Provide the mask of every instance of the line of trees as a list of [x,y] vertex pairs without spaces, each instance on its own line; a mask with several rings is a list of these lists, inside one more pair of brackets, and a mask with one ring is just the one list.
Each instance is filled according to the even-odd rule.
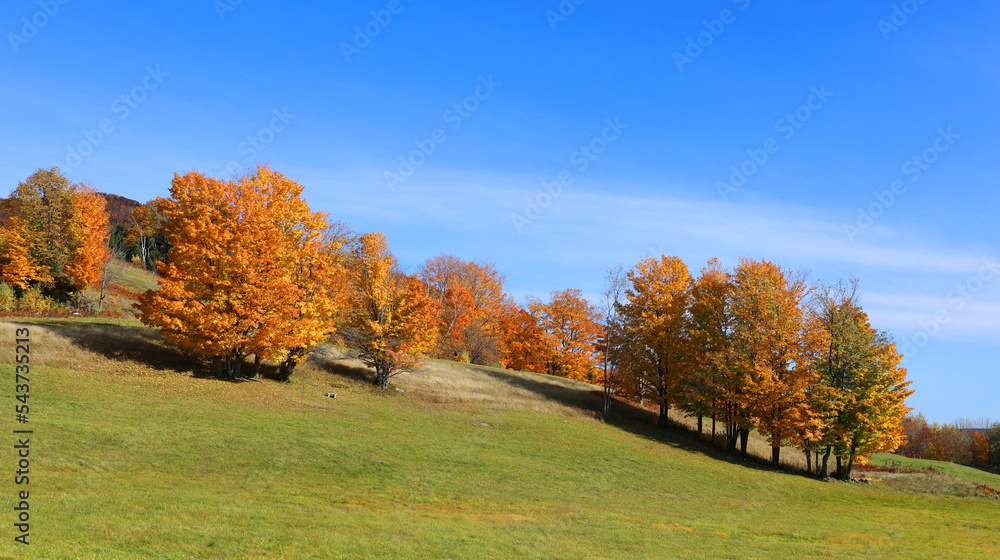
[[116,209],[112,226],[102,199],[90,188],[72,185],[55,170],[38,170],[5,201],[6,218],[0,233],[0,279],[22,290],[46,284],[71,293],[97,283],[106,285],[109,257],[132,253],[141,265],[158,264],[159,288],[142,294],[136,305],[141,319],[170,341],[205,358],[220,377],[258,377],[263,361],[278,364],[279,378],[286,381],[315,345],[334,339],[358,351],[361,359],[375,371],[375,383],[386,389],[393,377],[432,357],[546,373],[604,385],[606,419],[613,394],[659,407],[659,424],[666,427],[671,407],[698,417],[699,431],[705,418],[725,426],[725,447],[746,454],[749,432],[755,429],[770,440],[774,465],[779,465],[781,446],[795,446],[805,453],[810,470],[826,476],[831,456],[842,474],[875,452],[895,450],[904,440],[905,399],[911,392],[894,343],[886,333],[873,329],[860,305],[855,281],[832,287],[812,286],[804,275],[763,260],[743,259],[730,271],[714,259],[694,278],[681,258],[666,256],[644,258],[628,271],[621,267],[608,272],[605,300],[595,307],[576,289],[553,292],[547,302],[530,298],[522,307],[504,292],[504,276],[490,263],[464,261],[448,254],[429,259],[412,275],[401,270],[381,233],[357,234],[325,214],[311,210],[298,183],[264,166],[228,182],[193,172],[173,177],[169,197]]
[[[142,320],[175,344],[211,360],[217,374],[224,377],[258,376],[262,360],[280,363],[280,379],[287,380],[312,347],[333,338],[358,351],[361,359],[376,371],[376,384],[387,388],[392,377],[418,366],[419,359],[427,356],[560,374],[585,379],[593,377],[594,344],[600,332],[590,307],[576,289],[554,294],[552,303],[532,302],[527,311],[503,292],[504,277],[489,263],[463,261],[447,254],[428,259],[415,275],[402,272],[381,233],[358,235],[307,206],[298,183],[261,165],[253,174],[227,182],[194,172],[173,178],[169,199],[156,199],[154,209],[171,249],[168,260],[160,265],[160,289],[143,294],[137,305]],[[243,364],[253,356],[253,369],[245,373]]]
[[658,405],[660,425],[666,424],[671,406],[698,417],[700,431],[703,418],[711,418],[713,440],[717,421],[724,423],[726,448],[746,454],[749,432],[754,429],[768,438],[772,448],[772,462],[778,466],[781,446],[795,446],[805,454],[809,471],[827,476],[830,456],[836,457],[838,473],[845,475],[856,461],[864,461],[876,452],[895,450],[905,438],[899,423],[909,410],[903,402],[912,392],[893,340],[886,333],[873,329],[859,304],[855,280],[835,287],[811,287],[804,276],[763,260],[742,259],[732,271],[724,269],[717,260],[710,261],[697,278],[691,277],[685,264],[678,257],[646,257],[624,276],[620,270],[609,272],[604,341],[608,391]]
[[19,298],[38,301],[43,296],[64,300],[97,281],[101,274],[107,246],[108,217],[103,200],[90,186],[72,184],[55,169],[44,170],[40,169],[19,185],[3,203],[3,219],[0,225],[0,281]]
[[37,170],[0,202],[0,311],[12,311],[18,306],[28,311],[43,311],[58,306],[76,309],[88,307],[90,303],[82,297],[84,290],[91,286],[97,290],[96,307],[100,311],[122,260],[131,260],[150,269],[166,258],[169,248],[162,231],[162,218],[156,211],[153,202],[142,205],[121,197],[100,193],[85,184],[73,184],[56,168]]
[[953,423],[929,423],[922,414],[911,415],[903,419],[902,428],[906,435],[905,442],[897,449],[895,453],[908,457],[952,462],[1000,472],[1000,422],[993,422],[984,419],[976,420],[960,419]]

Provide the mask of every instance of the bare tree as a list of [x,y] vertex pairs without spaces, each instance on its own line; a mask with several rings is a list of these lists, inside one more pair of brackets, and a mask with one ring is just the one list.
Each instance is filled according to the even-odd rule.
[[121,252],[123,242],[120,238],[114,242],[109,238],[108,243],[105,247],[102,263],[101,275],[99,281],[98,313],[103,310],[103,302],[107,296],[112,282],[118,278],[124,265],[122,261],[118,258]]
[[603,355],[603,417],[605,421],[610,420],[612,396],[615,388],[618,369],[621,365],[620,360],[623,339],[619,313],[620,300],[624,292],[626,280],[624,267],[620,264],[606,270],[605,289],[603,301],[600,307],[604,331],[600,344]]

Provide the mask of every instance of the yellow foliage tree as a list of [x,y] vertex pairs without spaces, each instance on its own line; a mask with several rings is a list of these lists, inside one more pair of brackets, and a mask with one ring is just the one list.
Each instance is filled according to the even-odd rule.
[[[772,448],[772,463],[778,465],[782,441],[794,439],[802,430],[802,426],[810,421],[812,413],[807,402],[807,390],[819,377],[814,365],[815,341],[814,329],[808,319],[806,298],[809,288],[801,276],[795,277],[772,262],[741,259],[733,274],[734,282],[733,301],[735,368],[742,380],[742,392],[739,396],[747,412],[747,420],[752,419],[761,433],[768,435]],[[742,435],[744,452],[748,425],[744,425]]]
[[726,426],[726,445],[731,450],[735,449],[741,412],[738,401],[735,397],[739,391],[730,366],[732,359],[734,319],[732,313],[733,285],[730,273],[724,269],[717,259],[711,259],[691,287],[690,324],[690,334],[693,345],[691,356],[692,366],[685,388],[685,396],[689,409],[699,417],[699,433],[701,429],[701,416],[712,417],[712,438],[714,442],[717,419],[721,418]]
[[681,385],[692,365],[690,336],[687,316],[690,299],[690,276],[687,267],[679,257],[663,256],[659,258],[650,257],[640,261],[627,275],[628,285],[625,292],[625,302],[621,307],[621,315],[628,347],[630,374],[638,380],[633,384],[640,387],[644,395],[659,406],[659,426],[667,426],[669,407],[681,394]]
[[343,334],[346,342],[358,351],[360,360],[376,371],[375,384],[384,389],[388,388],[390,379],[401,373],[419,368],[424,355],[432,350],[437,334],[436,328],[439,306],[428,294],[424,285],[417,277],[404,274],[396,268],[396,260],[389,251],[383,233],[372,233],[359,236],[350,267],[350,273],[354,295]]
[[[906,379],[906,370],[899,365],[902,358],[889,336],[871,327],[868,317],[858,303],[856,280],[852,280],[849,285],[825,290],[816,315],[817,324],[824,335],[822,350],[816,353],[816,368],[823,376],[813,389],[815,393],[813,408],[823,420],[816,441],[826,448],[820,472],[825,477],[831,451],[836,453],[840,477],[848,477],[854,461],[865,462],[874,453],[894,450],[906,440],[901,421],[910,409],[905,406],[905,400],[912,392]],[[845,461],[848,469],[840,468]]]

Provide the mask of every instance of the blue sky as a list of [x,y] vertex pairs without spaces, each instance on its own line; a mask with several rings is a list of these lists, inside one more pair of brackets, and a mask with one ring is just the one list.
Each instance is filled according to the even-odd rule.
[[597,299],[605,268],[656,253],[679,255],[695,273],[713,256],[732,266],[740,256],[770,259],[829,283],[857,275],[872,322],[899,340],[916,393],[908,403],[935,421],[1000,416],[997,354],[1000,346],[1000,253],[994,217],[998,204],[1000,4],[983,1],[794,1],[732,0],[673,2],[544,1],[496,2],[373,0],[345,3],[206,0],[166,3],[13,0],[0,7],[5,41],[0,50],[0,182],[7,191],[39,167],[59,165],[71,180],[143,201],[166,193],[173,174],[194,169],[223,178],[260,160],[303,183],[310,203],[360,231],[383,230],[403,265],[414,271],[424,259],[442,253],[494,262],[506,275],[508,292],[519,298],[574,287]]

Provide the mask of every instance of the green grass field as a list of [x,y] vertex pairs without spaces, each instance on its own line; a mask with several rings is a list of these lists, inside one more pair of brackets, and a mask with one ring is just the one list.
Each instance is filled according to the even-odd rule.
[[[427,372],[398,378],[404,392],[375,390],[358,378],[364,373],[331,357],[303,366],[288,386],[269,381],[234,383],[192,376],[186,359],[135,327],[108,325],[32,327],[31,424],[31,547],[13,543],[13,435],[3,447],[3,543],[0,558],[220,558],[762,558],[996,558],[1000,553],[1000,501],[902,492],[878,485],[828,483],[781,473],[727,457],[685,431],[652,429],[646,412],[618,410],[616,423],[605,424],[574,408],[588,403],[588,389],[559,380],[472,367],[430,364]],[[9,404],[14,402],[13,325],[0,325],[0,370]],[[1,420],[8,433],[16,427],[12,405]]]

